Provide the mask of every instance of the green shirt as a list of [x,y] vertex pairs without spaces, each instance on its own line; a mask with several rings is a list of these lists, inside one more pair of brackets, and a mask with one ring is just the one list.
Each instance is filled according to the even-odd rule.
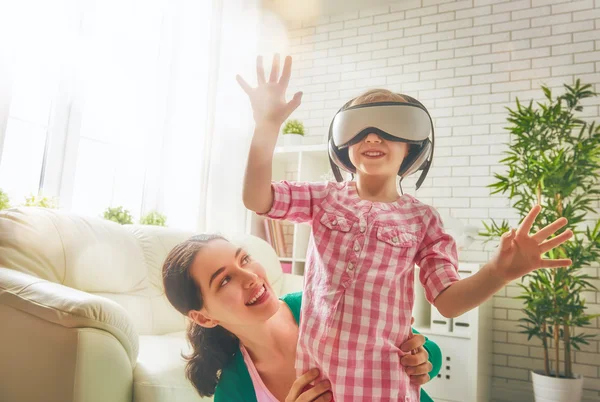
[[[253,384],[249,373],[240,351],[238,351],[232,360],[222,371],[219,382],[216,388],[214,398],[214,402],[257,402]],[[425,348],[429,354],[429,360],[432,364],[433,368],[429,374],[431,378],[435,378],[441,369],[442,357],[440,348],[433,342],[426,338]],[[289,307],[297,323],[300,321],[300,315],[302,296],[301,292],[287,294],[281,298]],[[421,388],[421,401],[424,402],[434,402],[425,391]],[[414,328],[413,333],[418,333]]]

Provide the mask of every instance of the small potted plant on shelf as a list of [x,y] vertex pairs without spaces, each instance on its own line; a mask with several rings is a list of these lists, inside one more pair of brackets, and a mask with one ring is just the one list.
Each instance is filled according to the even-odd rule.
[[10,200],[7,193],[5,193],[1,188],[0,190],[0,210],[2,210],[7,209],[11,207],[10,202]]
[[[573,239],[549,254],[549,258],[570,258],[573,266],[556,269],[540,269],[530,274],[519,284],[524,293],[517,298],[524,301],[524,317],[520,319],[522,332],[528,335],[528,339],[537,338],[543,349],[543,370],[531,371],[536,401],[574,402],[582,400],[583,376],[573,371],[574,352],[596,335],[582,328],[590,325],[597,315],[586,314],[587,306],[582,294],[596,289],[590,280],[594,279],[581,270],[600,260],[600,223],[595,206],[600,198],[600,126],[577,118],[575,114],[583,109],[582,100],[597,96],[588,85],[582,85],[578,79],[573,87],[565,85],[565,93],[554,98],[549,88],[542,86],[546,99],[535,107],[531,101],[526,107],[517,100],[515,109],[508,108],[511,138],[506,156],[501,162],[507,165],[507,173],[495,174],[496,182],[490,185],[494,193],[507,193],[513,207],[522,219],[535,203],[544,206],[536,222],[536,232],[560,217],[568,218],[568,225],[562,230],[571,229],[574,234]],[[511,228],[506,220],[500,223],[493,221],[489,224],[484,223],[485,229],[482,235],[496,239]]]
[[25,201],[23,205],[30,207],[36,207],[52,209],[58,209],[59,205],[57,198],[40,195],[35,195],[31,194],[25,197]]
[[103,215],[104,219],[112,221],[122,225],[129,224],[133,224],[133,220],[132,216],[129,211],[124,209],[121,205],[117,207],[110,207],[105,210]]
[[167,219],[166,215],[163,214],[156,211],[151,211],[145,215],[141,218],[139,223],[143,225],[148,225],[161,226],[165,227]]
[[305,129],[303,124],[300,120],[293,119],[286,121],[286,122],[282,130],[282,133],[284,137],[284,145],[289,146],[302,144],[302,139],[305,134]]

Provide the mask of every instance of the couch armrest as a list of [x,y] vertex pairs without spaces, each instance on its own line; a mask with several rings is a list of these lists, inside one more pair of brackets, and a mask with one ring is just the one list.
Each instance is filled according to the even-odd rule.
[[55,324],[70,328],[93,328],[108,332],[116,338],[126,351],[133,368],[137,360],[139,348],[139,337],[128,314],[124,308],[112,300],[48,281],[17,271],[0,267],[0,303]]
[[284,295],[289,293],[298,292],[302,292],[303,288],[304,277],[300,275],[290,274],[283,274],[282,280],[281,295]]

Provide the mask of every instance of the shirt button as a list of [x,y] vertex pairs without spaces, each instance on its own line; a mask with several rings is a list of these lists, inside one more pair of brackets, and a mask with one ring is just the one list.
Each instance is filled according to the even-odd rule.
[[354,251],[358,252],[360,249],[360,248],[357,244],[354,248]]
[[334,219],[331,223],[333,224],[331,225],[337,225],[337,221],[335,220]]
[[393,243],[398,243],[399,240],[398,237],[395,237],[392,239]]
[[348,266],[348,270],[352,270],[354,269],[354,265],[351,263],[349,263]]
[[365,227],[363,226],[360,227],[360,232],[363,233],[365,232]]

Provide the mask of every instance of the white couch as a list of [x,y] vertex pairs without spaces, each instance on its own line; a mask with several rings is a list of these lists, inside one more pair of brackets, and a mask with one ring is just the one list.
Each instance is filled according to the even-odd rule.
[[[0,212],[0,400],[6,402],[182,402],[203,401],[184,377],[184,362],[180,354],[190,351],[185,336],[186,319],[169,305],[162,289],[161,266],[166,255],[173,246],[189,237],[192,233],[166,228],[136,225],[122,226],[109,221],[40,208],[18,208]],[[282,273],[278,259],[273,249],[261,239],[248,235],[227,236],[237,244],[244,245],[265,267],[275,290],[281,294],[302,290],[302,277]]]

